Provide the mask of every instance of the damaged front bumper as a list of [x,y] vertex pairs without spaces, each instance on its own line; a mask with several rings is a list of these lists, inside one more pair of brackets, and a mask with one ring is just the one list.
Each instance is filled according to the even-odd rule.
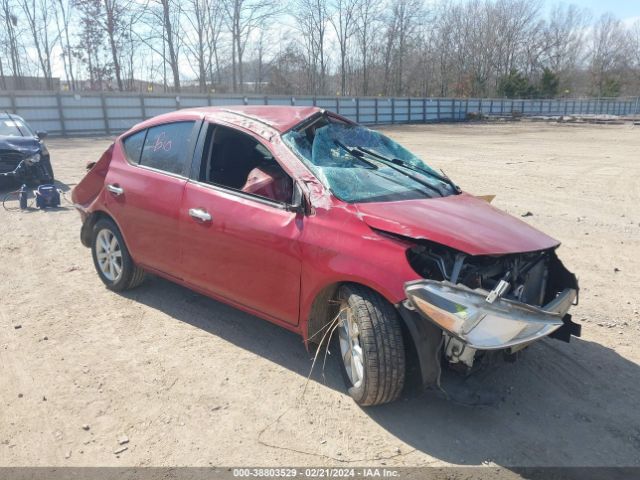
[[[425,280],[406,283],[405,290],[407,297],[404,307],[415,311],[439,327],[448,335],[457,340],[451,347],[459,346],[468,351],[510,349],[514,351],[538,339],[558,332],[558,337],[567,341],[571,335],[580,336],[580,327],[572,322],[567,312],[577,299],[577,289],[568,288],[559,293],[554,300],[540,308],[520,302],[499,297],[492,301],[488,300],[490,292],[479,289],[474,290],[459,284],[455,285],[446,281]],[[446,352],[448,357],[454,352]]]

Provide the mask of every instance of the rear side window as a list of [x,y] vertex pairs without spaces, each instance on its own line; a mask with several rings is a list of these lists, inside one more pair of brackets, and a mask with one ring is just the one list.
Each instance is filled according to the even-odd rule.
[[195,122],[191,121],[179,122],[157,126],[148,129],[139,164],[175,174],[184,175],[193,128]]
[[144,141],[147,130],[143,130],[141,131],[129,136],[123,140],[124,149],[128,160],[132,163],[137,164],[140,160],[140,158]]

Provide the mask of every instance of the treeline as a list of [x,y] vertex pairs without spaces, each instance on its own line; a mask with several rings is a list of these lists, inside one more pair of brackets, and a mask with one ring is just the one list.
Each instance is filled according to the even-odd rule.
[[420,0],[137,0],[0,0],[0,88],[25,88],[24,77],[42,77],[48,89],[56,88],[52,77],[62,77],[63,87],[72,90],[166,91],[230,92],[272,94],[436,96],[486,96],[531,97],[639,95],[640,91],[640,21],[630,25],[608,14],[594,19],[588,11],[564,3],[548,9],[540,0],[470,0],[431,2]]

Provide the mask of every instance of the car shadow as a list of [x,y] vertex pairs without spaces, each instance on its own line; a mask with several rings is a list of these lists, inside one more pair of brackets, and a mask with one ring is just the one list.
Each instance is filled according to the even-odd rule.
[[[467,376],[448,370],[442,372],[441,387],[423,392],[413,384],[406,388],[401,399],[391,404],[363,409],[366,414],[380,426],[413,448],[445,462],[462,465],[496,464],[502,466],[640,466],[640,408],[640,367],[611,349],[594,342],[574,338],[570,344],[547,338],[531,346],[513,364],[498,358],[489,366]],[[234,344],[305,377],[309,375],[312,359],[298,335],[165,280],[153,276],[146,284],[123,295]],[[310,378],[347,395],[335,355],[330,355],[324,370],[319,366]]]

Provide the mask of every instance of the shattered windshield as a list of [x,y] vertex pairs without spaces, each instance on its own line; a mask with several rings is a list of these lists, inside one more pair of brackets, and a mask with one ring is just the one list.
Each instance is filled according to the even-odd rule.
[[380,133],[361,126],[335,122],[324,119],[304,129],[291,131],[284,135],[283,139],[314,173],[323,184],[329,188],[336,197],[349,203],[443,197],[458,193],[457,187],[446,177],[430,168],[419,158],[389,138]]

